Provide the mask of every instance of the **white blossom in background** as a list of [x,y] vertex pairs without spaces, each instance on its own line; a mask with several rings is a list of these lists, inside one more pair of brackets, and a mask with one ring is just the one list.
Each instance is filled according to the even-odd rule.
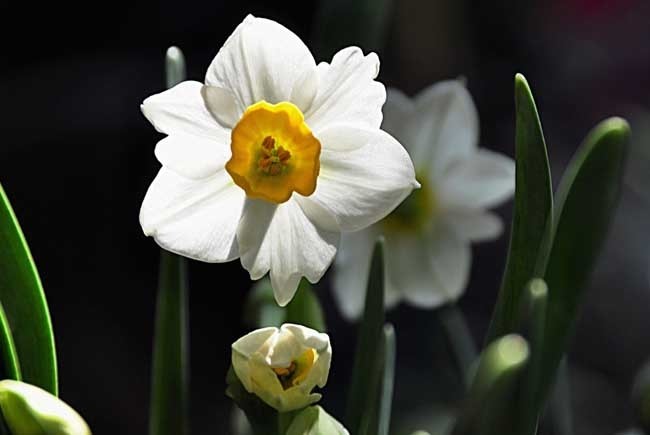
[[514,191],[514,162],[511,158],[479,147],[479,123],[476,109],[469,93],[461,82],[454,80],[431,85],[412,100],[396,89],[389,89],[382,128],[398,139],[409,151],[416,169],[416,177],[421,186],[384,220],[364,230],[343,235],[336,263],[334,282],[335,297],[343,314],[350,319],[358,317],[363,307],[372,248],[378,237],[383,234],[385,241],[386,306],[391,307],[402,301],[423,308],[433,308],[458,299],[466,288],[471,264],[470,243],[493,239],[502,234],[502,223],[499,217],[486,209],[499,205],[511,197]]
[[332,350],[328,335],[300,325],[292,324],[284,324],[279,328],[269,327],[256,330],[244,336],[232,344],[232,366],[239,380],[248,392],[256,395],[270,406],[281,412],[286,412],[303,408],[320,400],[321,394],[312,392],[315,387],[324,387],[327,382],[331,362]]
[[320,279],[333,260],[341,232],[360,230],[385,217],[417,186],[414,169],[406,150],[391,136],[380,129],[385,93],[384,85],[374,80],[379,72],[379,59],[373,52],[365,56],[359,48],[347,47],[338,52],[329,63],[316,64],[309,50],[294,33],[274,21],[248,16],[228,39],[208,68],[204,83],[187,81],[143,101],[142,112],[157,130],[168,135],[157,144],[155,153],[162,166],[144,198],[140,215],[143,231],[165,249],[192,258],[208,262],[225,262],[239,258],[253,280],[260,279],[269,271],[277,303],[285,306],[292,298],[303,275],[313,283]]

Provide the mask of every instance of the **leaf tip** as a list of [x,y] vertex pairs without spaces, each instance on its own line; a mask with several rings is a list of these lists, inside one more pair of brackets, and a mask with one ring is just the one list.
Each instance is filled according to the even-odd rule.
[[529,347],[525,339],[519,335],[515,334],[510,334],[501,339],[498,344],[498,353],[501,361],[508,366],[517,366],[523,363],[528,359],[529,353]]

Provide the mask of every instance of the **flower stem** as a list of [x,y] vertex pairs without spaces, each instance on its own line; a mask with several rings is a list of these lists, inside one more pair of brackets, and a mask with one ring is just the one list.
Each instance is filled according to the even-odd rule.
[[448,341],[459,369],[463,377],[465,385],[469,386],[471,379],[470,373],[471,367],[477,357],[477,348],[462,311],[454,304],[449,304],[437,310],[438,318],[443,328]]

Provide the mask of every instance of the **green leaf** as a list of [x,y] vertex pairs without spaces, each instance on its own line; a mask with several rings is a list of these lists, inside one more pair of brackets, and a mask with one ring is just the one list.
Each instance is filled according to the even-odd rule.
[[384,323],[384,292],[383,241],[379,240],[375,246],[372,258],[365,301],[364,315],[360,325],[353,368],[351,384],[347,400],[346,426],[351,434],[362,435],[375,435],[370,426],[376,421],[382,369],[383,365],[382,330]]
[[458,368],[466,386],[469,387],[471,369],[478,356],[476,345],[470,331],[462,311],[454,304],[449,304],[437,310],[437,315],[457,364]]
[[20,367],[10,326],[3,307],[0,302],[0,352],[1,356],[0,367],[0,373],[1,379],[6,379],[21,380]]
[[550,242],[553,210],[552,186],[546,147],[543,132],[533,96],[524,75],[516,74],[515,81],[516,129],[515,142],[516,182],[512,228],[506,266],[498,298],[487,337],[487,343],[498,337],[516,331],[522,295],[529,280],[536,276],[542,276]]
[[[58,380],[55,345],[50,316],[45,296],[38,273],[26,241],[4,190],[0,187],[0,298],[6,317],[3,355],[5,363],[9,360],[20,360],[20,370],[23,381],[42,388],[54,395],[58,395]],[[6,323],[12,333],[15,347],[14,357],[11,356],[12,350],[7,348]]]
[[300,324],[321,332],[326,332],[326,325],[323,311],[319,301],[311,285],[307,280],[303,278],[295,295],[291,302],[286,306],[286,318],[285,322],[290,323]]
[[543,403],[553,382],[557,368],[563,356],[574,326],[584,289],[603,242],[619,197],[629,132],[629,127],[626,121],[620,118],[611,118],[602,122],[591,131],[569,165],[558,189],[555,215],[553,243],[545,276],[549,291],[542,369],[537,404]]
[[320,7],[316,15],[312,40],[315,52],[324,60],[329,59],[339,50],[348,46],[359,46],[366,52],[371,51],[381,51],[385,42],[390,21],[393,0],[329,0],[320,2]]
[[280,327],[286,320],[287,311],[286,307],[280,307],[275,300],[271,283],[269,278],[265,277],[257,282],[255,284],[249,293],[244,306],[244,322],[252,328],[275,327]]
[[650,433],[650,360],[648,360],[642,367],[636,376],[633,385],[631,400],[637,424],[647,433]]
[[278,306],[274,297],[270,279],[264,278],[254,285],[246,301],[244,311],[244,318],[246,323],[253,328],[271,327],[279,327],[284,323],[290,323],[299,324],[316,330],[320,332],[326,332],[326,327],[324,313],[318,298],[315,293],[311,284],[304,277],[300,283],[296,293],[290,303],[285,307]]
[[[161,249],[152,368],[152,383],[149,428],[150,435],[184,435],[189,433],[189,326],[187,268],[186,259]],[[168,87],[173,86],[185,78],[185,62],[182,52],[176,47],[169,47],[166,56],[166,79]]]
[[384,357],[382,385],[379,406],[379,415],[377,435],[387,435],[389,434],[393,395],[395,370],[396,350],[396,344],[394,327],[390,324],[385,324],[383,330],[383,343]]
[[172,46],[168,48],[166,55],[165,70],[166,80],[166,84],[168,89],[185,80],[186,74],[185,58],[182,51],[178,47]]
[[518,330],[528,341],[530,354],[525,376],[520,385],[518,392],[518,409],[516,413],[518,417],[518,428],[513,427],[512,434],[536,434],[540,410],[535,400],[539,386],[541,368],[542,364],[548,290],[546,283],[541,279],[537,278],[530,281],[526,287],[520,311]]
[[279,421],[278,423],[279,414],[277,411],[265,403],[257,396],[247,391],[235,373],[231,365],[226,378],[227,386],[226,393],[245,414],[250,424],[253,431],[256,435],[285,435],[283,434],[278,434]]
[[480,362],[465,403],[452,430],[452,435],[493,435],[506,433],[504,429],[512,426],[516,403],[514,399],[516,388],[528,361],[529,351],[526,341],[520,336],[512,334],[502,337],[496,340],[487,347],[481,355]]
[[161,250],[160,272],[157,302],[152,371],[152,383],[149,434],[154,435],[183,435],[188,433],[189,375],[189,352],[188,298],[186,260],[180,256]]

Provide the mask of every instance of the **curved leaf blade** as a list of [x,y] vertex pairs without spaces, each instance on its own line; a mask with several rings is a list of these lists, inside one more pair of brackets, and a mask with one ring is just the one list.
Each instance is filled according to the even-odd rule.
[[[152,378],[149,429],[150,435],[185,435],[189,433],[189,309],[186,259],[175,254],[161,250],[156,312],[152,368]],[[166,54],[166,81],[169,88],[185,79],[185,60],[182,51],[176,47],[170,47]]]
[[482,352],[477,370],[464,405],[454,425],[451,435],[493,435],[507,433],[506,427],[512,429],[517,407],[517,402],[514,396],[528,362],[529,350],[527,343],[521,336],[511,334],[497,339],[493,342]]
[[50,315],[42,284],[25,238],[8,199],[0,184],[0,297],[13,338],[15,349],[20,365],[23,381],[38,386],[55,395],[58,395],[58,376],[55,344]]
[[533,277],[542,275],[550,244],[553,214],[553,198],[551,177],[544,135],[534,99],[528,83],[523,75],[517,74],[515,78],[516,131],[515,145],[516,181],[512,227],[505,271],[487,338],[488,343],[500,336],[516,331],[521,301],[527,284]]
[[366,293],[364,313],[359,331],[350,388],[347,400],[346,426],[351,434],[364,435],[376,434],[376,423],[374,433],[372,427],[377,418],[378,412],[378,399],[380,391],[381,374],[384,362],[382,344],[382,329],[384,325],[384,268],[383,241],[379,240],[376,245],[373,252]]
[[187,280],[186,271],[186,259],[166,251],[161,251],[160,271],[153,356],[151,401],[149,434],[154,435],[183,435],[188,433],[189,409],[189,367],[188,344],[189,340]]
[[544,354],[538,398],[538,405],[544,402],[571,335],[583,295],[583,291],[604,240],[619,197],[630,126],[622,118],[611,118],[602,122],[591,131],[567,168],[556,195],[557,203],[555,210],[554,237],[545,276],[549,291],[544,347]]
[[384,357],[383,371],[379,410],[378,426],[377,435],[389,435],[390,424],[394,384],[395,367],[396,359],[396,344],[395,331],[393,325],[389,323],[384,325],[382,338],[383,343]]
[[22,376],[20,370],[20,366],[9,322],[6,316],[4,309],[0,302],[0,352],[1,356],[0,365],[0,376],[4,379],[22,380]]

